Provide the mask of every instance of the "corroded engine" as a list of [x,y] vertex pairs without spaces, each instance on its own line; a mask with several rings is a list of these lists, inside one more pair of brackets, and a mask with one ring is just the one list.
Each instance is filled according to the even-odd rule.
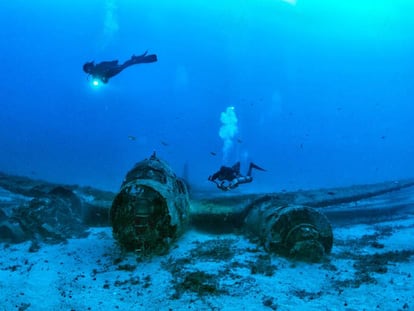
[[189,220],[189,198],[187,188],[184,182],[176,176],[168,165],[154,154],[149,158],[137,163],[127,174],[119,192],[114,199],[110,212],[110,218],[114,236],[122,247],[128,251],[134,251],[143,255],[160,254],[167,252],[174,241],[184,232]]

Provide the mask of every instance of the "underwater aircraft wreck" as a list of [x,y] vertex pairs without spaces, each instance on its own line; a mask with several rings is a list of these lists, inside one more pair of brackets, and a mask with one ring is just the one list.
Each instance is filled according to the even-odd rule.
[[165,253],[169,247],[185,230],[189,221],[189,196],[185,183],[177,177],[167,163],[159,159],[154,152],[150,158],[137,163],[128,173],[121,187],[112,204],[110,211],[110,219],[114,236],[124,249],[146,255],[153,253]]
[[[112,204],[110,215],[114,236],[123,248],[145,255],[168,251],[169,246],[183,233],[190,219],[190,204],[187,189],[183,181],[176,177],[169,166],[153,154],[150,158],[137,163],[127,175],[121,187]],[[282,202],[273,196],[265,195],[254,199],[245,199],[245,205],[232,212],[232,216],[237,219],[239,229],[259,239],[268,251],[274,252],[296,258],[313,261],[318,261],[332,249],[333,237],[331,226],[328,220],[322,213],[311,207]],[[204,220],[217,216],[219,211],[215,210],[202,215]]]
[[324,211],[334,217],[338,212],[325,208],[357,201],[413,186],[413,180],[330,190],[301,191],[292,193],[282,193],[230,196],[211,198],[190,198],[184,182],[176,176],[167,163],[159,159],[154,153],[151,157],[136,164],[126,177],[112,204],[110,215],[114,236],[124,249],[146,255],[165,253],[186,229],[190,222],[197,229],[218,233],[231,231],[244,233],[259,243],[269,252],[300,260],[315,262],[322,260],[331,251],[334,239],[331,224]]
[[246,235],[269,253],[299,260],[315,262],[320,261],[331,252],[334,241],[332,226],[336,224],[351,224],[357,221],[372,223],[385,219],[389,220],[413,214],[414,201],[414,179],[338,188],[278,193],[210,196],[198,193],[189,193],[183,180],[177,177],[169,165],[154,154],[150,157],[139,162],[127,173],[118,193],[114,193],[75,185],[61,185],[0,173],[0,197],[8,198],[0,201],[0,242],[13,243],[32,241],[31,251],[38,250],[40,243],[60,243],[70,238],[87,236],[87,228],[99,226],[112,226],[113,235],[121,248],[142,257],[168,253],[190,226],[197,230],[216,234],[235,233]]

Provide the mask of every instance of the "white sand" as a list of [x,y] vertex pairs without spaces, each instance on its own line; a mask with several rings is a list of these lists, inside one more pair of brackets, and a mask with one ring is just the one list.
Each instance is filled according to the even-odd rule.
[[[344,250],[363,255],[395,250],[414,249],[414,218],[409,218],[394,223],[383,223],[375,225],[358,225],[333,229],[335,240],[329,264],[294,263],[286,259],[271,255],[271,264],[275,265],[274,275],[251,274],[252,263],[265,254],[262,250],[241,236],[231,234],[219,236],[190,231],[182,237],[168,255],[156,257],[144,262],[137,262],[132,253],[119,263],[113,263],[121,254],[112,236],[110,228],[92,228],[88,238],[70,240],[67,244],[53,245],[43,245],[37,253],[28,253],[29,243],[7,246],[1,243],[0,282],[0,310],[191,310],[357,310],[414,310],[414,256],[407,262],[389,262],[386,273],[371,273],[375,283],[364,283],[357,287],[338,285],[337,280],[355,280],[355,260],[341,255]],[[181,272],[198,270],[218,275],[216,285],[226,293],[201,295],[191,291],[184,291],[178,296],[174,288],[174,275],[161,263],[169,259],[169,268],[177,264],[176,282],[182,280],[177,275]],[[207,242],[219,240],[230,247],[234,255],[224,260],[217,260],[213,257],[195,258],[191,251]],[[378,248],[368,245],[361,247],[358,242],[364,234],[372,234],[387,226],[399,227],[388,235],[379,237],[378,242],[384,244],[384,248]],[[118,269],[119,265],[128,263],[137,266],[133,272]],[[356,244],[343,243],[354,239]]]

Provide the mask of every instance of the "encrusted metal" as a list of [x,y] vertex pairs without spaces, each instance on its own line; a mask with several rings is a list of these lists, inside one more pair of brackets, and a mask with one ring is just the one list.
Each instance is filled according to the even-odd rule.
[[110,211],[110,217],[114,236],[123,248],[129,251],[135,251],[143,255],[158,254],[167,252],[171,245],[184,231],[189,220],[189,200],[187,188],[184,182],[177,177],[167,163],[157,158],[155,152],[150,158],[137,163],[127,175],[121,187],[120,191],[115,198]]
[[298,259],[308,261],[318,261],[322,259],[325,254],[330,252],[333,244],[333,235],[331,226],[326,216],[315,209],[307,206],[284,204],[268,195],[251,203],[246,210],[245,224],[245,228],[257,238],[258,237],[266,249],[271,252]]

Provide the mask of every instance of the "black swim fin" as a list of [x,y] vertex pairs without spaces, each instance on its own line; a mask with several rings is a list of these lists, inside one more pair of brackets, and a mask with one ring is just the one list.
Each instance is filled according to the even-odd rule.
[[252,162],[251,163],[250,165],[252,169],[253,168],[261,171],[266,171],[266,170],[260,167]]
[[155,54],[147,55],[143,54],[145,55],[137,56],[132,55],[131,59],[134,64],[145,63],[149,63],[158,61],[157,60],[157,55]]

